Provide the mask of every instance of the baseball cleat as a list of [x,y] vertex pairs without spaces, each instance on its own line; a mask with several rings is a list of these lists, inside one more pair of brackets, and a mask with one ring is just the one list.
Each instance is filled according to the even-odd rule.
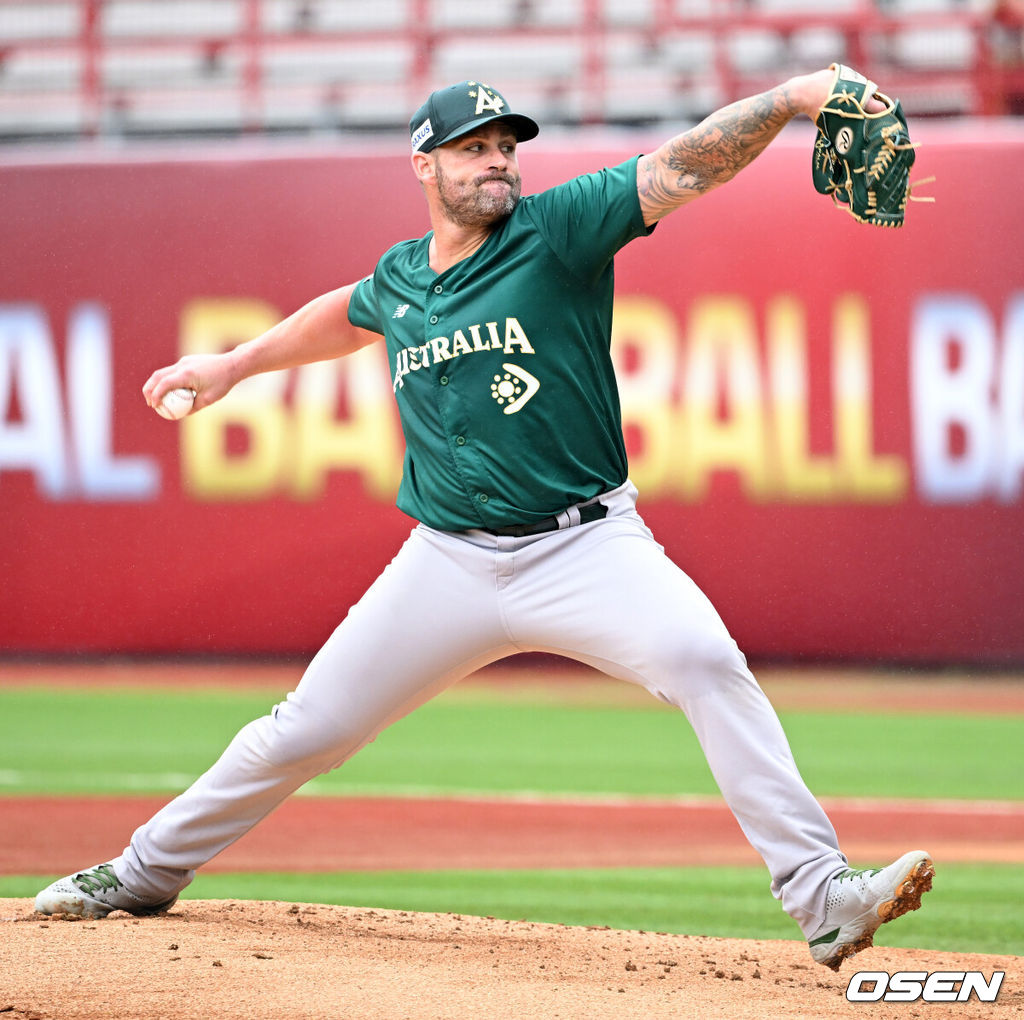
[[177,901],[177,895],[163,902],[155,904],[148,903],[127,890],[117,877],[111,864],[106,863],[58,880],[39,893],[35,901],[35,911],[45,914],[67,914],[96,919],[102,918],[113,911],[122,910],[137,916],[147,916],[161,913],[169,909]]
[[837,972],[844,960],[872,945],[875,931],[883,924],[920,907],[922,895],[931,888],[935,865],[925,851],[911,851],[887,867],[880,869],[847,869],[834,876],[830,883],[827,895],[825,920],[808,941],[811,954],[815,961]]

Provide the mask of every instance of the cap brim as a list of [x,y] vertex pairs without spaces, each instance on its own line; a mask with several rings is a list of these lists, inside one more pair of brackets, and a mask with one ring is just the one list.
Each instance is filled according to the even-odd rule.
[[461,125],[444,137],[434,143],[434,147],[442,145],[468,134],[485,124],[499,120],[509,124],[513,128],[518,142],[527,141],[536,137],[539,133],[539,126],[530,118],[520,114],[493,114]]

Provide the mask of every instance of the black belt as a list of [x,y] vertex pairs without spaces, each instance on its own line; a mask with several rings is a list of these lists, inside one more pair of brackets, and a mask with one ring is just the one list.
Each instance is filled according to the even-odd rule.
[[[559,530],[560,526],[558,517],[550,516],[529,524],[521,525],[512,525],[499,528],[488,528],[482,529],[493,535],[500,536],[526,537]],[[584,524],[607,518],[608,508],[600,503],[592,503],[579,507],[579,523]]]

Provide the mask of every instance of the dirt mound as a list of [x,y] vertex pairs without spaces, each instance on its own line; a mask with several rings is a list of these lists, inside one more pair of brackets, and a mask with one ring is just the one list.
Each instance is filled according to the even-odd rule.
[[850,976],[858,970],[1006,970],[998,1004],[957,1003],[957,1018],[1024,1016],[1024,961],[1018,958],[874,948],[836,974],[812,962],[803,942],[748,941],[564,926],[473,917],[273,902],[183,901],[165,916],[140,920],[118,912],[101,921],[40,917],[28,899],[0,899],[0,1017],[39,1020],[151,1020],[169,1018],[308,1020],[556,1020],[653,1020],[704,1015],[731,1019],[916,1016],[909,1004],[848,1004],[844,996]]

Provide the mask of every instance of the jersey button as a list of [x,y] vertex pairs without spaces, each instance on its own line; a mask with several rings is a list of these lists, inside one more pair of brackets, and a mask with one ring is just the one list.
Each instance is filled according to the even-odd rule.
[[445,386],[449,384],[449,377],[445,375],[440,377],[439,381],[442,386]]
[[432,325],[437,323],[439,321],[439,317],[436,315],[431,315],[429,319],[429,321]]
[[443,286],[439,284],[433,288],[435,293],[440,295],[443,291]]
[[489,496],[485,493],[480,493],[477,498],[479,502],[483,503],[487,503],[489,500]]
[[455,438],[456,445],[460,446],[464,446],[467,440],[464,436],[460,435]]

